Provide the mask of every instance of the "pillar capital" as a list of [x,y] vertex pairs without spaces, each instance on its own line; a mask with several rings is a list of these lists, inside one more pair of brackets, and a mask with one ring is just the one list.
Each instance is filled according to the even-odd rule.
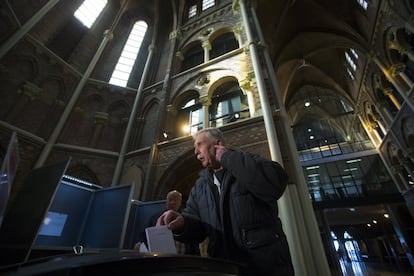
[[209,95],[204,95],[199,97],[199,102],[204,106],[210,106],[211,104],[211,99],[207,96]]
[[182,33],[180,29],[176,29],[176,30],[171,31],[169,35],[169,38],[170,40],[178,38],[176,39],[178,39],[182,37]]
[[148,48],[148,50],[151,51],[149,52],[156,51],[156,49],[157,49],[155,44],[150,44]]
[[211,50],[211,46],[212,48],[210,41],[208,39],[204,39],[206,40],[203,40],[202,44],[202,48],[209,50]]
[[244,90],[250,90],[252,87],[252,82],[250,78],[248,77],[240,81],[239,86]]
[[241,32],[243,28],[242,25],[242,23],[240,22],[236,24],[233,28],[233,32],[237,35],[239,35]]
[[389,70],[390,70],[391,73],[394,77],[399,75],[399,73],[403,72],[406,66],[404,65],[406,64],[400,63],[395,63],[397,64],[392,64]]
[[108,40],[112,40],[113,38],[113,32],[110,30],[105,30],[104,33],[104,38],[105,36]]
[[105,112],[102,112],[96,111],[94,115],[94,123],[97,124],[103,125],[107,125],[107,124],[109,120],[109,114]]
[[167,113],[171,114],[172,115],[176,115],[177,113],[177,111],[175,107],[171,104],[170,104],[168,105],[167,105],[166,109]]
[[20,88],[18,91],[18,93],[25,95],[31,99],[32,100],[33,100],[39,96],[42,92],[43,91],[40,87],[33,83],[28,81],[26,81]]
[[177,51],[176,53],[176,57],[182,61],[184,60],[184,56],[182,52],[181,51]]
[[393,95],[393,88],[389,87],[385,87],[383,90],[383,93],[387,96]]

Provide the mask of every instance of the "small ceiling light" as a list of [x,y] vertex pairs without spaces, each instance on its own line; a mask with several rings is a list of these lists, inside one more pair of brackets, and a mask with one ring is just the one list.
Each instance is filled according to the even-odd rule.
[[384,218],[389,218],[389,214],[388,213],[384,213],[383,217],[384,215]]
[[377,224],[377,220],[375,220],[371,221],[375,224]]
[[307,131],[310,132],[313,130],[310,128],[309,127]]
[[168,136],[167,132],[163,132],[163,136],[164,138],[168,138]]
[[304,105],[305,107],[309,107],[310,106],[310,102],[308,101],[306,101]]
[[366,224],[368,225],[366,226],[371,227],[371,224],[369,223]]
[[354,212],[355,212],[356,209],[354,208],[349,208],[349,211]]
[[310,138],[308,139],[313,140],[314,138],[314,136],[312,135],[308,137]]

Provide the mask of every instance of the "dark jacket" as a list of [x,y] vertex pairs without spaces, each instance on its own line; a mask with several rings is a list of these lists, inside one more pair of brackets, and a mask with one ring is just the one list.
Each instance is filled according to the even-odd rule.
[[215,203],[213,175],[211,170],[205,169],[200,173],[200,177],[191,191],[185,208],[182,213],[186,220],[184,232],[176,239],[202,241],[208,236],[208,253],[210,257],[222,258],[246,264],[245,275],[293,275],[293,269],[287,241],[278,214],[277,200],[282,196],[287,184],[287,175],[281,166],[277,163],[252,154],[235,151],[227,151],[222,156],[221,163],[225,170],[221,185],[221,194],[219,202]]

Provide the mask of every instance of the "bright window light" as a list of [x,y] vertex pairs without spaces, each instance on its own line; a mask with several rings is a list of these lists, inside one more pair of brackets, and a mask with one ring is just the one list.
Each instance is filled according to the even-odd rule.
[[346,163],[351,164],[352,163],[361,162],[361,159],[359,158],[357,159],[355,159],[347,160]]
[[213,0],[203,0],[202,7],[202,9],[203,11],[214,6],[215,5],[215,1]]
[[350,168],[344,169],[344,172],[349,172],[356,171],[359,169],[357,168],[353,167],[355,168]]
[[351,71],[347,68],[346,69],[346,70],[348,74],[352,80],[355,80],[355,77]]
[[366,10],[367,10],[368,6],[368,2],[365,0],[357,0],[357,1],[361,6],[362,7]]
[[352,58],[351,57],[348,53],[349,52],[345,52],[345,56],[348,63],[350,65],[354,72],[355,70],[356,72],[356,65]]
[[122,52],[114,71],[109,82],[111,84],[123,87],[126,87],[134,64],[141,46],[144,37],[147,29],[147,24],[143,21],[139,21],[135,23]]
[[74,16],[83,24],[87,27],[90,28],[93,24],[106,5],[107,4],[107,0],[85,0],[79,8],[75,11]]
[[190,6],[188,14],[188,18],[191,18],[195,16],[196,14],[197,16],[197,6],[195,5],[191,5],[193,6]]
[[352,53],[355,58],[356,59],[360,58],[359,57],[358,53],[352,48],[350,48],[350,52]]

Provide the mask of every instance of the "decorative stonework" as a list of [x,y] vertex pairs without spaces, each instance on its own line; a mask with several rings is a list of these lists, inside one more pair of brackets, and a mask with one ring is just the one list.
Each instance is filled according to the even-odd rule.
[[176,39],[178,39],[182,37],[182,33],[180,29],[176,29],[178,30],[174,30],[170,33],[169,38],[170,40],[178,38]]
[[109,120],[109,114],[105,112],[100,112],[96,111],[94,115],[94,123],[96,124],[107,125],[107,124]]
[[176,53],[176,57],[181,61],[185,60],[184,59],[184,56],[182,52],[181,51],[177,51]]
[[29,81],[26,81],[21,87],[18,91],[18,93],[28,96],[31,100],[33,100],[39,96],[40,96],[43,90],[35,84]]
[[250,90],[252,87],[251,79],[249,78],[247,78],[240,81],[240,88],[242,88],[244,90]]
[[169,104],[168,106],[167,104],[166,110],[168,113],[174,116],[178,115],[177,114],[177,111],[174,107],[173,105]]
[[197,81],[196,87],[201,87],[207,85],[210,81],[210,75],[208,74],[204,74],[206,75],[201,76]]
[[406,66],[402,63],[397,63],[399,64],[394,64],[390,67],[390,71],[393,77],[399,76],[398,75],[402,72],[403,72]]
[[211,99],[212,98],[208,97],[208,95],[204,95],[199,97],[199,102],[204,106],[210,106],[211,104]]

